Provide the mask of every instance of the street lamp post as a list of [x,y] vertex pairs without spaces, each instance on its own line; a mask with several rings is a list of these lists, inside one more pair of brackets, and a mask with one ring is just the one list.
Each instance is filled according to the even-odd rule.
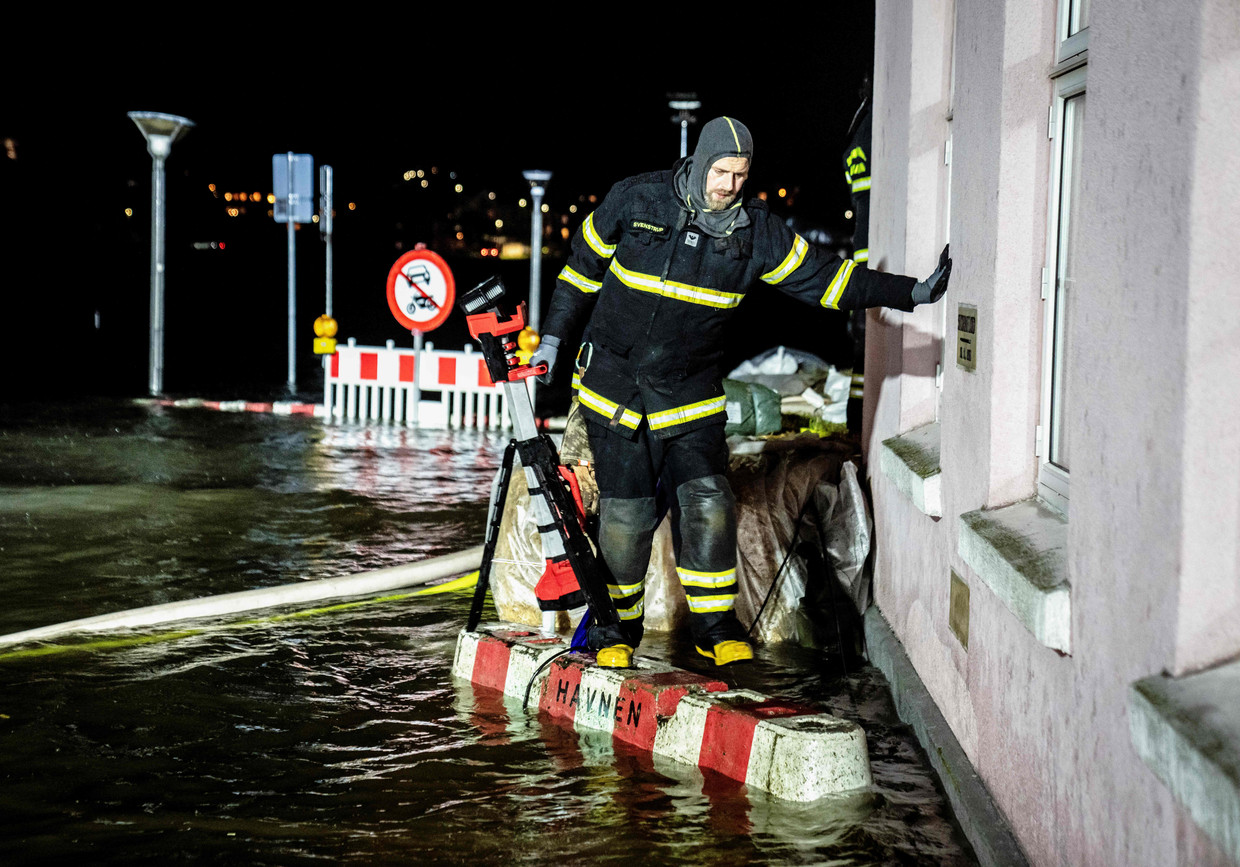
[[[541,253],[543,228],[542,213],[542,198],[545,193],[545,186],[552,176],[552,172],[545,170],[528,170],[523,172],[523,177],[529,182],[533,203],[531,237],[531,267],[529,302],[529,327],[537,333],[540,325]],[[532,378],[529,382],[531,389],[531,404],[533,405],[536,388]]]
[[679,125],[681,130],[680,145],[680,157],[685,158],[688,153],[687,149],[688,141],[687,131],[689,123],[697,123],[697,118],[691,113],[702,106],[694,93],[668,93],[669,107],[678,112],[671,120]]
[[172,144],[196,124],[184,117],[156,112],[129,112],[128,117],[135,122],[145,139],[148,151],[152,158],[152,196],[151,261],[150,278],[151,290],[150,309],[149,394],[154,397],[163,391],[165,305],[164,300],[165,242],[165,161],[170,152]]

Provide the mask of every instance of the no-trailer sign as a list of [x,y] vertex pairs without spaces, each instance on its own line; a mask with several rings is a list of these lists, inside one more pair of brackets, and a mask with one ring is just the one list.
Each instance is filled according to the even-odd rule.
[[445,261],[437,254],[428,250],[415,250],[402,255],[390,269],[387,282],[387,297],[390,309],[399,323],[411,331],[428,332],[442,324],[450,314],[455,300],[454,278]]

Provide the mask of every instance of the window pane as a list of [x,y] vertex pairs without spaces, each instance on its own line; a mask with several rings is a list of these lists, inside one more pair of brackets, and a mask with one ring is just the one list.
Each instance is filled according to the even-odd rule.
[[1069,381],[1069,356],[1066,344],[1071,328],[1068,309],[1071,296],[1075,291],[1075,260],[1079,235],[1080,165],[1083,148],[1083,132],[1086,98],[1084,93],[1064,101],[1062,155],[1056,276],[1053,366],[1051,406],[1051,440],[1049,457],[1051,462],[1065,469],[1070,469],[1070,457],[1066,419],[1069,415],[1070,397],[1067,386]]
[[1089,23],[1089,18],[1090,0],[1071,0],[1068,20],[1068,36],[1072,36],[1087,27]]

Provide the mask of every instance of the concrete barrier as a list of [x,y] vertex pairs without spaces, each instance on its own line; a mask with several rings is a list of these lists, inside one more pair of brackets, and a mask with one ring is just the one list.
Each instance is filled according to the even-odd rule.
[[685,671],[658,661],[640,659],[633,669],[598,668],[591,653],[564,652],[569,645],[563,639],[508,624],[492,623],[459,635],[452,674],[523,700],[528,692],[531,704],[563,726],[611,733],[613,739],[657,755],[718,773],[787,800],[803,802],[872,785],[865,733],[858,725],[813,708],[746,690],[731,690],[723,679]]

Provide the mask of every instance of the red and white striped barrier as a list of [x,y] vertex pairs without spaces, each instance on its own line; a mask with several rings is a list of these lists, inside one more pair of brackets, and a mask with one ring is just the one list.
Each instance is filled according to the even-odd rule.
[[[395,348],[394,341],[388,341],[386,347],[358,346],[352,338],[344,345],[338,345],[336,354],[327,357],[324,396],[326,415],[343,419],[400,422],[428,427],[473,427],[506,429],[511,426],[502,387],[493,383],[488,374],[484,358],[469,345],[462,351],[437,350],[429,341],[422,350]],[[440,401],[421,400],[421,392],[439,392]]]
[[554,659],[542,672],[539,666],[567,648],[564,640],[508,624],[484,624],[476,631],[459,634],[452,674],[518,699],[537,696],[539,710],[566,726],[610,733],[613,739],[666,758],[708,769],[786,800],[805,801],[872,785],[865,732],[856,724],[806,706],[785,702],[748,690],[730,690],[724,681],[638,657],[636,669],[597,668],[591,654],[569,653]]

